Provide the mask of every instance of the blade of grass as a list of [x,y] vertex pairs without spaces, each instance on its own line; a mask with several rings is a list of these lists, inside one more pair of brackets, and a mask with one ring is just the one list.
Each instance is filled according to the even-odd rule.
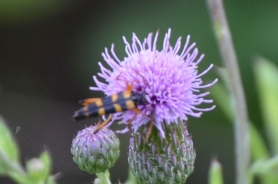
[[[213,98],[216,104],[223,112],[226,116],[228,118],[229,122],[233,122],[233,116],[232,105],[230,101],[227,99],[229,99],[228,92],[224,86],[219,81],[218,83],[211,87],[210,89],[211,95]],[[264,141],[262,137],[257,129],[253,124],[254,123],[250,122],[250,143],[251,153],[253,160],[257,160],[264,159],[268,158],[269,156],[268,150]]]
[[212,160],[209,172],[209,184],[224,184],[223,178],[223,174],[221,164],[215,159],[213,160]]
[[256,59],[256,62],[254,67],[255,73],[255,77],[256,79],[260,102],[262,109],[263,116],[268,138],[268,139],[272,153],[273,154],[277,155],[278,153],[278,110],[277,112],[278,104],[278,68],[274,64],[269,61],[261,57]]

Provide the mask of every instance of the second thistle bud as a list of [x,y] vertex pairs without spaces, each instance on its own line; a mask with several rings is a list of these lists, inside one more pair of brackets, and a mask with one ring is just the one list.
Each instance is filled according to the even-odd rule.
[[91,174],[103,172],[114,166],[115,163],[118,158],[120,153],[119,144],[119,140],[113,131],[106,128],[104,128],[96,132],[96,126],[90,126],[78,132],[77,136],[73,139],[72,143],[71,152],[73,154],[73,158],[74,162],[78,165],[80,169],[87,172]]
[[189,175],[193,172],[194,168],[194,163],[196,155],[193,147],[193,143],[191,137],[188,132],[185,125],[181,122],[177,124],[173,123],[163,127],[165,134],[165,138],[161,137],[159,131],[154,127],[148,142],[146,140],[147,131],[147,127],[141,127],[137,132],[133,133],[130,140],[128,161],[131,169],[136,178],[139,183],[150,184],[156,183],[177,184],[181,184],[185,182]]

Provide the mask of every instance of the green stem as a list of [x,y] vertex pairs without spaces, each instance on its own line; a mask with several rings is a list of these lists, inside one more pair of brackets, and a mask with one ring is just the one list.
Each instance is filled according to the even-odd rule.
[[4,166],[6,170],[6,174],[15,181],[20,184],[25,184],[30,183],[29,180],[27,173],[24,170],[17,162],[11,160],[4,151],[0,149],[0,159]]
[[130,168],[129,170],[128,178],[127,181],[123,184],[137,184],[137,180],[135,176],[133,174]]
[[96,184],[111,184],[110,180],[109,177],[110,179],[110,174],[108,170],[104,171],[106,172],[96,173],[96,174],[98,178],[97,182],[96,180],[95,183]]
[[22,175],[27,176],[27,175],[21,167],[16,163],[15,163],[9,159],[7,155],[3,152],[4,151],[0,149],[0,159],[4,164],[6,166],[8,170],[19,173]]
[[245,98],[240,75],[237,60],[232,41],[230,32],[222,2],[221,0],[207,0],[211,15],[214,26],[214,31],[217,39],[223,62],[226,67],[228,72],[229,84],[229,89],[231,93],[231,98],[233,106],[234,114],[234,131],[235,141],[236,179],[237,184],[248,184],[248,171],[250,159],[249,138],[249,128],[247,111]]

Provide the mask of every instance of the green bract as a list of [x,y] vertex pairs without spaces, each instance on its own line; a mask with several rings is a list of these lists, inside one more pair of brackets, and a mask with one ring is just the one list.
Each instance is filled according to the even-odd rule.
[[120,145],[119,140],[114,133],[114,132],[106,128],[104,128],[99,131],[95,133],[95,126],[90,126],[78,132],[77,136],[73,140],[71,150],[72,155],[73,153],[73,158],[74,162],[78,165],[80,169],[87,172],[91,174],[103,172],[112,167],[115,163],[118,158],[120,153],[119,146]]
[[193,147],[193,143],[191,137],[188,132],[184,123],[180,122],[177,124],[170,124],[164,127],[163,128],[167,136],[164,138],[161,137],[159,132],[154,126],[152,133],[147,143],[145,139],[148,129],[147,127],[141,127],[137,132],[132,134],[130,141],[128,162],[129,160],[130,167],[133,173],[136,177],[139,183],[150,183],[148,184],[156,183],[183,184],[194,169],[194,163],[196,155]]

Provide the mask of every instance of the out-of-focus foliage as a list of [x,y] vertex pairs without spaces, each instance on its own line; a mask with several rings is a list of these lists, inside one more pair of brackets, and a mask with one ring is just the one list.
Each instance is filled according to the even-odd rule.
[[30,21],[35,20],[49,16],[52,16],[57,13],[63,11],[66,7],[70,5],[72,1],[60,0],[27,0],[1,0],[0,3],[0,23],[12,24],[22,22],[28,23],[26,22]]
[[1,170],[0,171],[0,175],[9,177],[13,180],[18,184],[55,184],[55,177],[50,175],[51,167],[51,159],[49,154],[47,151],[43,152],[39,158],[34,158],[27,161],[26,166],[26,171],[21,165],[19,159],[19,151],[10,131],[5,124],[2,118],[0,116],[0,166]]
[[[233,116],[234,116],[232,111],[230,99],[227,88],[222,84],[220,82],[211,87],[211,93],[218,107],[220,107],[223,112],[227,117],[232,124],[233,121]],[[254,160],[258,159],[265,158],[268,156],[268,152],[265,144],[262,137],[252,122],[250,122],[250,142],[251,154]],[[226,84],[229,80],[223,75],[222,74],[226,72],[219,72],[220,76]],[[222,69],[218,71],[225,71],[225,69]]]
[[0,174],[7,174],[7,173],[9,169],[7,164],[6,161],[7,160],[11,162],[15,163],[19,162],[19,152],[16,144],[15,141],[6,125],[3,120],[1,116],[0,118],[0,152],[1,156],[6,158],[6,160],[0,159]]
[[[277,111],[278,107],[278,69],[276,65],[271,62],[263,58],[258,57],[254,66],[255,73],[255,77],[257,84],[259,96],[260,97],[262,114],[264,115],[264,124],[266,128],[266,134],[268,137],[268,141],[271,150],[267,150],[267,143],[264,141],[256,127],[250,121],[250,144],[253,164],[252,165],[249,172],[250,174],[250,182],[254,180],[254,176],[258,176],[263,184],[273,184],[278,182],[277,172],[278,164],[278,146],[277,148],[278,140],[278,115]],[[211,88],[212,95],[213,95],[216,102],[223,111],[228,118],[232,123],[233,117],[231,110],[231,103],[228,101],[229,97],[228,92],[222,84],[218,83]],[[213,175],[214,169],[211,165],[210,172],[210,180],[215,180],[219,175]],[[228,83],[227,78],[222,74],[226,72],[219,72],[222,79],[224,79],[225,83]],[[224,71],[222,69],[218,71]]]
[[269,147],[270,145],[272,155],[277,154],[278,154],[278,67],[273,63],[263,58],[258,58],[256,61],[254,69],[255,70],[255,74],[259,96],[261,108],[264,120],[264,124],[266,129],[267,137],[268,135]]
[[224,183],[223,178],[222,167],[220,163],[215,159],[213,160],[212,161],[210,166],[209,175],[209,184],[222,184]]

